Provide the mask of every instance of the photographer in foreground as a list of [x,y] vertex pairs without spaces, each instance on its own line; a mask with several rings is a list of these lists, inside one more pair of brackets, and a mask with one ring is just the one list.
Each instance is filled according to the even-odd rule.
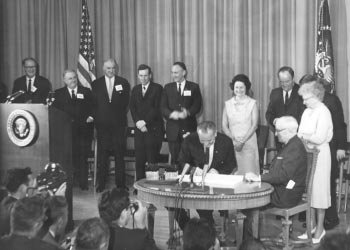
[[140,201],[138,201],[131,203],[129,197],[129,193],[125,190],[121,188],[113,188],[112,190],[107,190],[101,195],[98,206],[100,217],[110,226],[111,235],[109,245],[109,249],[117,250],[122,249],[145,250],[158,249],[155,244],[155,241],[146,227],[146,219],[147,211]]

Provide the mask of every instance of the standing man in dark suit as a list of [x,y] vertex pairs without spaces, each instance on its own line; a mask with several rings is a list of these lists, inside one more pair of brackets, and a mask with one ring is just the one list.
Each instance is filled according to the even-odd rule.
[[4,103],[6,100],[6,98],[8,94],[8,89],[6,85],[1,82],[0,83],[0,103]]
[[303,144],[297,135],[298,124],[295,118],[290,116],[286,116],[276,119],[275,126],[275,132],[278,139],[284,146],[282,150],[281,150],[271,163],[270,172],[257,177],[254,173],[247,173],[244,178],[248,181],[260,181],[267,182],[273,185],[274,191],[271,195],[271,202],[273,206],[284,208],[295,206],[300,202],[305,189],[305,183],[307,171],[307,153]]
[[[333,127],[333,136],[331,141],[329,144],[330,146],[331,156],[331,206],[326,210],[324,226],[326,230],[332,229],[339,224],[339,219],[337,211],[336,202],[336,180],[339,176],[339,170],[338,161],[342,160],[346,156],[347,144],[347,126],[344,120],[344,115],[341,101],[335,94],[331,93],[331,86],[329,82],[324,79],[320,79],[326,91],[324,97],[323,101],[324,103],[330,111],[332,119]],[[317,80],[317,77],[310,75],[305,75],[300,80],[300,84],[311,82]]]
[[19,91],[23,91],[24,93],[13,101],[13,103],[46,103],[46,99],[51,88],[51,84],[50,84],[49,80],[38,74],[38,68],[39,66],[37,62],[34,58],[29,57],[22,60],[22,64],[25,74],[24,76],[17,78],[14,82],[12,93],[15,93]]
[[[183,168],[180,178],[180,182],[191,166],[196,168],[196,172],[201,175],[202,175],[205,180],[206,173],[217,174],[230,174],[236,164],[233,144],[231,139],[225,135],[217,132],[215,123],[210,121],[204,121],[199,124],[197,128],[197,132],[189,134],[183,141],[178,159]],[[189,220],[187,213],[183,209],[179,209],[176,215],[180,228],[183,230],[186,224]],[[210,224],[214,224],[214,220],[212,214],[213,210],[197,210],[197,211],[201,218],[206,218]],[[219,212],[222,214],[223,210]]]
[[115,160],[115,182],[118,187],[127,189],[125,185],[125,168],[124,155],[126,143],[125,131],[127,124],[127,115],[130,91],[130,86],[128,81],[121,77],[117,76],[118,68],[116,61],[113,59],[109,59],[104,62],[103,66],[104,76],[97,79],[92,83],[93,102],[94,104],[93,112],[95,121],[95,125],[97,130],[98,152],[97,160],[98,164],[97,181],[97,187],[96,191],[101,192],[105,189],[105,185],[107,181],[109,166],[108,156],[111,150]]
[[73,168],[73,177],[74,181],[78,182],[81,189],[86,191],[88,188],[88,172],[87,155],[88,151],[91,146],[91,140],[92,124],[93,120],[92,115],[92,95],[90,89],[79,85],[78,84],[77,76],[75,70],[65,70],[63,74],[63,81],[66,86],[56,90],[55,93],[55,99],[52,105],[68,114],[72,120],[72,146]]
[[201,111],[202,99],[198,84],[185,80],[187,72],[186,65],[182,62],[174,62],[171,73],[174,81],[165,85],[161,100],[161,109],[163,117],[166,119],[166,133],[169,145],[169,150],[171,155],[172,163],[177,163],[177,159],[179,154],[181,143],[187,134],[196,131],[197,124],[196,115]]
[[[293,68],[286,66],[280,68],[277,74],[280,83],[280,87],[276,88],[272,90],[270,96],[270,100],[265,116],[271,130],[275,133],[275,119],[284,116],[292,116],[296,119],[299,125],[302,114],[305,108],[302,98],[298,94],[299,85],[294,82],[294,73]],[[276,146],[278,150],[282,148],[276,137]]]
[[141,64],[138,68],[138,77],[141,84],[136,85],[132,90],[130,102],[130,110],[134,121],[136,125],[135,136],[134,140],[135,142],[136,170],[136,181],[145,178],[145,166],[146,162],[151,163],[156,163],[158,159],[158,155],[161,147],[164,131],[163,124],[163,120],[160,109],[160,101],[163,88],[158,84],[151,81],[152,75],[151,68],[147,65]]

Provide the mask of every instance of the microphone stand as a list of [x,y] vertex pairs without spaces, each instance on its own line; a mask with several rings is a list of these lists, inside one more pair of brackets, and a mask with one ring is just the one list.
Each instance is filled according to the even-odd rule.
[[8,96],[7,95],[6,102],[4,103],[9,103],[9,104],[17,98],[23,94],[24,94],[24,91],[20,90],[21,91],[18,91]]

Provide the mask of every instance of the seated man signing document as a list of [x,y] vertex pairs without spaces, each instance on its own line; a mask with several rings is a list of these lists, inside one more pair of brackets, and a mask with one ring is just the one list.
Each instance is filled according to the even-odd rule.
[[304,145],[297,135],[298,124],[295,118],[291,116],[285,116],[276,119],[276,128],[275,133],[279,140],[284,146],[271,163],[270,169],[269,173],[258,176],[252,173],[247,173],[244,178],[248,181],[260,181],[269,183],[273,185],[274,191],[271,195],[271,202],[273,206],[284,208],[291,207],[297,205],[300,200],[305,189],[305,180],[307,173],[307,154]]
[[[180,183],[192,165],[196,167],[196,172],[203,177],[202,182],[204,184],[206,173],[217,174],[230,174],[235,166],[235,160],[232,140],[227,136],[217,132],[215,123],[210,121],[204,121],[197,126],[197,132],[189,134],[184,140],[182,144],[178,160],[183,169],[180,178]],[[206,218],[209,223],[214,223],[212,214],[213,210],[196,210],[201,218]],[[189,219],[184,210],[180,210],[178,223],[182,230]]]

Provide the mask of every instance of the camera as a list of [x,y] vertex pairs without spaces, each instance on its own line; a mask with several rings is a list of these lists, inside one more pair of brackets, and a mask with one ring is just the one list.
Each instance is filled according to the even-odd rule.
[[37,176],[37,180],[38,188],[39,191],[50,190],[54,193],[55,193],[62,184],[67,181],[67,177],[60,164],[56,163],[51,163],[50,161],[45,167],[45,171],[41,173]]

